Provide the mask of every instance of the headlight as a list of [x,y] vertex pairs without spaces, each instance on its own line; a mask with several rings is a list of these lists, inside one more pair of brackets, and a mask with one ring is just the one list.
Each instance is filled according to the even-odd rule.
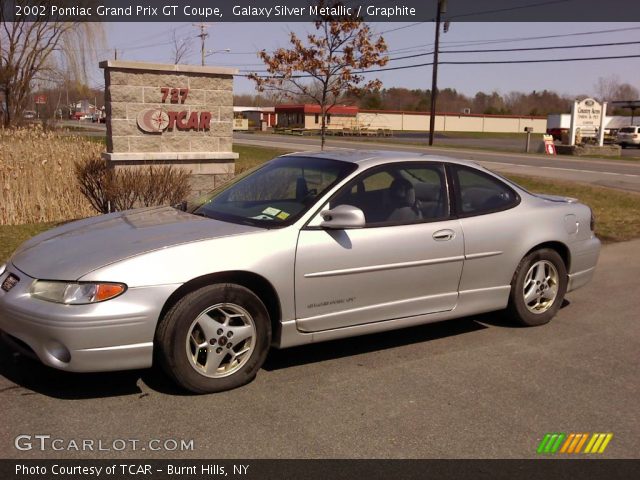
[[52,302],[75,305],[97,303],[117,297],[126,291],[126,285],[117,283],[103,283],[47,281],[38,280],[32,285],[30,293],[33,297]]
[[1,266],[0,264],[0,275],[1,275],[5,272],[6,268],[6,264],[2,264]]

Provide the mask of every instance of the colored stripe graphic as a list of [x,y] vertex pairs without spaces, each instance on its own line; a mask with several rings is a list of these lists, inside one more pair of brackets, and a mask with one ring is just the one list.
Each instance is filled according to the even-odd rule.
[[567,454],[578,454],[582,452],[586,454],[600,454],[604,452],[613,436],[613,433],[596,433],[592,434],[586,433],[546,433],[537,448],[537,454],[554,454],[558,453]]
[[562,433],[547,433],[543,438],[538,447],[537,452],[539,454],[554,454],[557,452],[566,436],[566,434]]
[[552,435],[553,434],[547,433],[543,438],[538,447],[537,452],[539,454],[544,453],[546,446],[550,439]]
[[599,454],[603,453],[606,448],[613,437],[613,433],[594,433],[588,443],[584,453],[595,453]]
[[554,444],[551,449],[550,453],[555,454],[559,448],[566,435],[561,433],[562,434],[558,434],[558,436]]

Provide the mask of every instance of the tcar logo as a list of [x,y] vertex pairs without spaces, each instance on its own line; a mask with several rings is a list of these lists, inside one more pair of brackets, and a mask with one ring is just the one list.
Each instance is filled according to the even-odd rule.
[[137,124],[142,131],[149,133],[161,133],[165,130],[194,131],[204,131],[209,130],[212,116],[210,112],[201,112],[191,111],[193,112],[182,111],[178,112],[174,111],[165,111],[157,109],[148,109],[140,112],[137,116]]
[[148,133],[160,133],[166,129],[169,125],[169,117],[167,113],[161,110],[153,109],[148,109],[140,112],[137,116],[137,123],[140,129]]

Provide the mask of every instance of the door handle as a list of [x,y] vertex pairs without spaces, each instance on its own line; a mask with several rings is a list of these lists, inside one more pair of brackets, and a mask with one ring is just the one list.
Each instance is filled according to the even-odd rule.
[[452,239],[455,237],[455,233],[453,230],[445,229],[446,230],[441,230],[434,232],[432,236],[434,240],[439,241],[447,241]]

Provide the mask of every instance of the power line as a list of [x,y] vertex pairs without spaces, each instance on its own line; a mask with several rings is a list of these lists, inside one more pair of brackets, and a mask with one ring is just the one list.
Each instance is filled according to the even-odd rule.
[[573,0],[550,0],[546,1],[537,3],[518,6],[496,9],[480,11],[464,13],[447,17],[447,20],[458,18],[496,13],[510,11],[526,9],[535,7],[548,6],[561,3],[567,3]]
[[595,57],[586,57],[562,59],[542,59],[520,60],[482,61],[458,61],[460,62],[452,61],[440,62],[441,64],[460,65],[498,64],[509,64],[532,63],[544,63],[563,62],[586,61],[611,60],[614,59],[640,58],[640,54],[634,55],[607,56]]
[[[511,52],[532,51],[558,50],[565,49],[588,48],[611,46],[616,46],[640,44],[640,41],[630,41],[628,42],[615,42],[596,44],[589,44],[575,45],[559,46],[537,47],[514,48],[506,49],[486,49],[464,50],[440,50],[441,54],[481,53]],[[428,52],[392,58],[388,61],[394,61],[431,55],[435,52],[431,51]]]
[[[589,61],[610,60],[619,59],[640,58],[640,54],[634,55],[607,56],[595,57],[586,57],[559,59],[540,59],[518,60],[500,60],[478,61],[442,61],[438,64],[459,65],[512,64],[541,63],[555,63],[566,62]],[[362,71],[355,71],[354,74],[366,74],[415,68],[425,67],[434,65],[430,62],[428,63],[417,64],[394,67],[387,67],[378,69]],[[306,74],[304,75],[294,75],[289,78],[310,78],[314,76]],[[267,71],[251,72],[254,73],[268,73]],[[245,74],[237,76],[249,76]]]
[[568,45],[562,46],[531,47],[516,48],[498,49],[465,50],[449,50],[441,51],[441,53],[476,53],[499,52],[537,51],[561,49],[590,48],[609,46],[616,46],[627,45],[640,44],[640,41],[629,41],[625,42],[614,42],[595,44]]
[[[518,37],[491,39],[463,40],[459,41],[442,41],[441,44],[446,45],[450,48],[454,48],[477,45],[482,45],[498,43],[507,43],[524,41],[563,38],[577,36],[595,35],[600,34],[640,30],[640,27],[628,27],[624,28],[600,30],[562,34],[540,36]],[[410,46],[388,51],[394,53],[399,53],[422,48],[433,47],[433,43]]]
[[[592,48],[610,46],[616,46],[640,44],[640,41],[630,41],[628,42],[613,42],[597,44],[570,45],[564,46],[538,47],[533,47],[506,49],[488,49],[466,50],[457,50],[453,51],[447,50],[441,50],[440,53],[442,54],[477,53],[488,53],[505,52],[528,51],[541,51],[559,49]],[[387,61],[396,61],[433,55],[434,51],[391,58]],[[229,66],[242,67],[262,66],[264,64],[245,64],[241,65],[231,65]],[[458,63],[446,62],[440,62],[443,63],[456,64]],[[261,73],[268,73],[264,69]]]
[[[110,48],[109,51],[113,48],[132,50],[127,46],[137,43],[141,41],[145,41],[159,36],[163,36],[169,33],[174,33],[181,29],[188,27],[189,25],[184,24],[173,28],[165,29],[160,32],[155,33],[150,35],[146,35],[133,40],[128,42],[127,45],[121,45]],[[167,43],[155,43],[147,46],[161,45],[165,45]],[[147,48],[142,46],[137,48]]]

